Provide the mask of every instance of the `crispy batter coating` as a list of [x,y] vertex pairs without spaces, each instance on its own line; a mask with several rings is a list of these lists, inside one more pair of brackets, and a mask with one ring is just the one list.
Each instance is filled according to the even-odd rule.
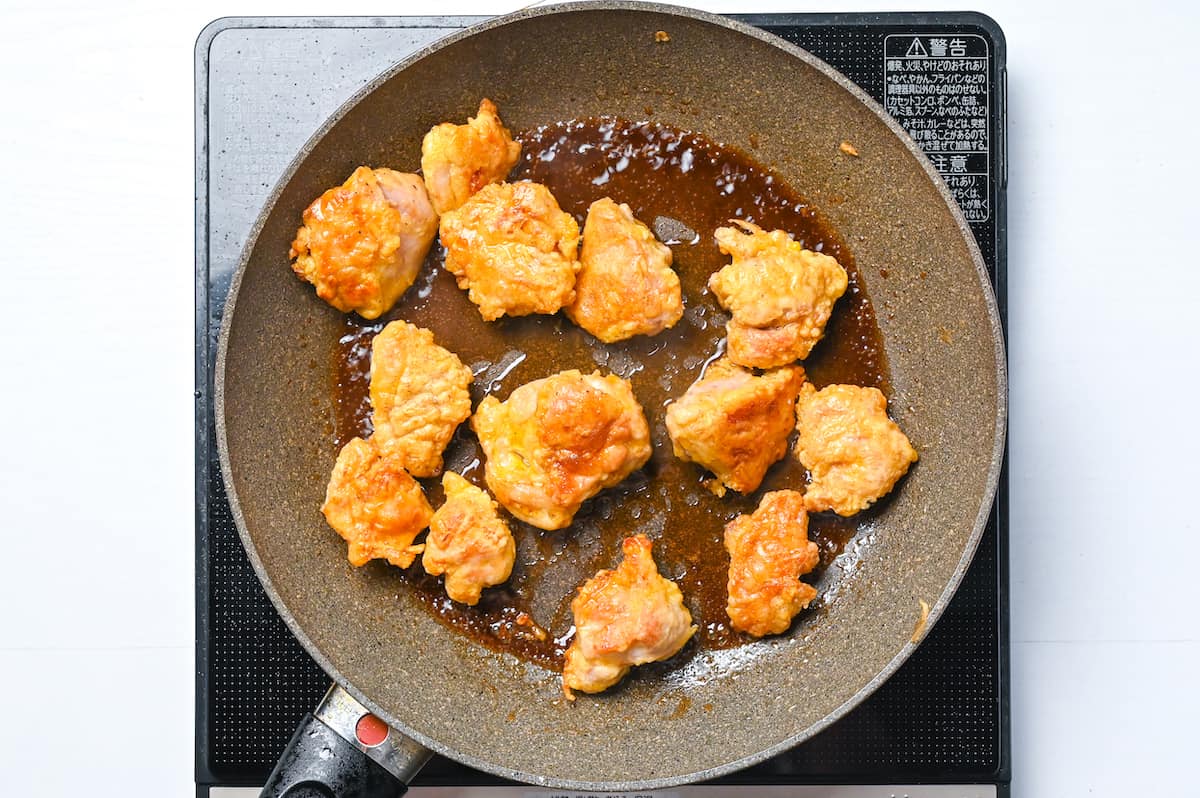
[[830,510],[844,516],[854,515],[888,493],[919,457],[907,437],[887,415],[887,400],[878,389],[849,385],[830,385],[818,391],[810,384],[804,386],[797,403],[797,426],[799,433],[794,453],[811,474],[811,483],[806,490],[806,506],[810,512]]
[[591,203],[583,232],[580,269],[575,285],[576,299],[566,310],[567,315],[577,324],[602,341],[609,343],[640,335],[651,336],[673,326],[682,317],[683,307],[680,280],[671,267],[673,256],[670,248],[658,241],[646,225],[635,219],[629,206],[606,197]]
[[732,262],[711,276],[708,285],[719,301],[733,316],[727,326],[729,358],[738,364],[758,368],[771,368],[805,358],[821,338],[835,302],[846,290],[848,283],[847,273],[833,257],[805,249],[786,232],[778,230],[769,233],[748,222],[733,220],[746,234],[733,227],[717,228],[715,235],[721,252],[732,256]]
[[602,376],[598,371],[586,376],[573,369],[519,386],[504,403],[489,395],[480,403],[471,421],[486,456],[485,473],[487,484],[498,500],[516,517],[541,529],[552,530],[568,526],[583,502],[608,487],[618,484],[649,459],[651,452],[647,422],[628,381],[612,375]]
[[370,380],[370,396],[373,409],[374,440],[379,447],[398,456],[406,470],[418,477],[437,476],[443,465],[442,454],[458,426],[471,412],[469,389],[473,375],[455,354],[435,344],[432,332],[400,320],[388,324],[373,340]]
[[424,547],[412,544],[416,537],[429,523],[433,512],[419,484],[405,470],[399,457],[383,453],[369,440],[354,438],[341,449],[331,476],[322,510],[329,524],[348,544],[348,559],[353,566],[360,566],[372,559],[381,558],[401,568],[407,568]]
[[577,254],[579,231],[576,221],[561,209],[549,189],[540,184],[522,181],[515,183],[500,183],[487,185],[458,209],[443,216],[440,229],[441,241],[446,251],[445,266],[456,277],[459,287],[466,289],[484,319],[490,321],[505,315],[551,314],[574,301],[576,273],[581,269]]
[[633,666],[666,659],[678,652],[696,631],[677,585],[660,575],[651,553],[652,545],[647,536],[639,534],[625,539],[622,546],[624,558],[615,570],[601,570],[580,588],[572,604],[576,630],[574,638],[566,653],[563,675],[564,694],[573,699],[571,690],[598,693],[617,683]]
[[433,127],[425,136],[422,143],[421,169],[434,208],[439,215],[457,209],[485,185],[503,180],[519,159],[521,147],[512,137],[499,118],[496,106],[485,97],[481,102],[476,116],[469,119],[466,125],[443,123]]
[[799,580],[800,576],[811,571],[819,562],[818,546],[807,538],[808,520],[804,495],[796,491],[785,490],[765,493],[753,514],[739,516],[725,526],[724,545],[730,556],[727,611],[734,629],[759,637],[786,631],[795,615],[807,606],[818,593],[812,586]]
[[437,231],[438,219],[420,176],[382,168],[373,170],[365,166],[357,168],[342,186],[327,190],[303,212],[303,224],[291,246],[292,268],[299,277],[314,285],[318,296],[342,312],[356,311],[366,319],[375,319],[390,309],[415,279]]
[[448,471],[443,476],[442,482],[445,493],[445,503],[433,514],[422,560],[423,568],[431,575],[445,574],[445,589],[451,599],[469,605],[478,603],[483,588],[500,584],[509,579],[515,559],[515,542],[507,524],[498,514],[498,506],[485,492],[454,472]]
[[726,486],[743,494],[757,489],[770,466],[786,454],[788,437],[794,424],[794,402],[805,377],[802,367],[789,366],[771,370],[758,377],[723,357],[709,366],[704,376],[690,387],[685,394],[667,408],[666,421],[676,457],[697,463],[710,471]]

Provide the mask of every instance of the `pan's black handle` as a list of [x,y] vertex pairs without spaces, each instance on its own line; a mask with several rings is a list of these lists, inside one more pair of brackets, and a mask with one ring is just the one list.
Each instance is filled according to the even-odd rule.
[[322,700],[315,713],[306,715],[274,768],[261,794],[261,798],[396,798],[407,792],[407,783],[420,769],[432,754],[429,750],[384,724],[336,683]]

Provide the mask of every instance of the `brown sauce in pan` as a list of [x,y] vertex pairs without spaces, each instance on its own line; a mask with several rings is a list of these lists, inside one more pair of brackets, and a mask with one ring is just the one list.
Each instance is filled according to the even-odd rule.
[[[805,246],[835,256],[849,272],[850,288],[837,304],[825,337],[804,365],[816,386],[844,382],[889,389],[883,346],[872,308],[846,245],[801,196],[742,153],[701,136],[656,124],[601,118],[548,125],[519,135],[523,155],[510,179],[529,179],[546,184],[582,228],[589,203],[605,195],[630,205],[636,217],[653,226],[657,216],[676,220],[695,234],[667,239],[684,290],[685,315],[675,327],[651,338],[640,337],[610,345],[600,343],[558,314],[485,322],[442,266],[441,248],[436,243],[417,282],[385,318],[372,324],[350,315],[335,351],[335,444],[371,432],[367,394],[371,338],[388,321],[399,317],[434,331],[437,342],[454,352],[474,371],[473,401],[493,393],[503,400],[517,386],[565,369],[600,370],[629,378],[650,424],[654,453],[646,468],[585,504],[569,529],[546,532],[509,518],[517,543],[516,563],[509,583],[487,591],[474,609],[448,600],[439,580],[424,574],[419,562],[406,571],[391,569],[441,621],[490,647],[558,670],[573,628],[570,604],[576,588],[599,570],[615,566],[624,536],[643,531],[655,541],[654,554],[662,573],[679,584],[699,630],[681,656],[700,650],[727,648],[750,640],[729,628],[725,608],[728,559],[722,544],[724,524],[738,514],[753,511],[764,491],[803,486],[807,473],[791,455],[771,468],[760,490],[747,497],[731,492],[719,499],[703,488],[704,470],[674,458],[665,426],[665,406],[688,388],[721,350],[727,316],[706,288],[708,276],[728,262],[713,241],[713,231],[734,217],[751,221],[766,229],[785,229]],[[848,519],[826,514],[811,516],[809,535],[820,546],[823,570],[875,512]],[[446,466],[483,487],[482,453],[468,423],[462,425],[446,453]],[[422,480],[433,506],[442,502],[440,479]]]

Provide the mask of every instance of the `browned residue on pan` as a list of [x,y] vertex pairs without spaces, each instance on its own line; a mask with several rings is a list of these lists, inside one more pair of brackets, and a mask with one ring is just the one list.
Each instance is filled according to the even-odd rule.
[[[749,639],[731,629],[725,612],[728,559],[723,547],[723,527],[733,516],[753,511],[763,491],[803,487],[808,475],[790,455],[772,467],[758,493],[717,497],[703,487],[709,474],[674,457],[665,426],[665,406],[684,391],[722,350],[726,315],[706,288],[708,276],[728,262],[713,241],[713,231],[735,217],[791,233],[805,246],[837,257],[849,272],[850,286],[835,308],[826,336],[803,365],[818,387],[841,381],[890,391],[888,370],[874,312],[848,247],[804,198],[738,150],[660,124],[591,119],[554,124],[521,133],[522,157],[511,178],[542,181],[582,226],[589,203],[606,195],[630,205],[636,217],[660,230],[674,230],[666,236],[684,292],[685,315],[675,327],[651,338],[642,337],[604,346],[558,314],[485,322],[441,264],[441,247],[435,246],[418,280],[388,316],[372,324],[349,316],[335,355],[336,445],[370,432],[368,394],[370,340],[388,319],[402,318],[433,331],[437,342],[455,352],[475,373],[473,402],[490,393],[503,400],[516,386],[567,368],[608,371],[629,378],[649,420],[654,451],[651,461],[623,483],[586,503],[570,528],[549,533],[512,520],[518,553],[510,582],[487,591],[474,609],[452,603],[438,580],[425,574],[419,564],[396,574],[440,620],[487,646],[557,670],[573,630],[570,603],[577,587],[601,569],[615,565],[622,538],[639,531],[651,536],[661,573],[678,583],[700,630],[679,656],[744,644]],[[810,521],[810,537],[820,546],[822,570],[879,510],[875,508],[851,519],[817,513]],[[483,485],[482,454],[468,424],[462,426],[446,451],[446,464],[475,484]],[[422,481],[435,508],[443,500],[439,481]]]
[[911,642],[915,644],[921,640],[927,625],[927,621],[930,611],[930,605],[925,601],[919,599],[920,614],[913,631],[911,638]]

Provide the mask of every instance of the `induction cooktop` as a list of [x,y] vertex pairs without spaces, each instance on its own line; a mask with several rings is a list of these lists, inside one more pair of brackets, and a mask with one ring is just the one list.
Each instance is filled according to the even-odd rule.
[[[241,546],[222,484],[215,440],[212,391],[217,335],[232,274],[263,202],[291,159],[327,116],[371,78],[409,53],[479,20],[460,17],[394,17],[390,18],[225,18],[205,27],[196,44],[196,546],[197,566],[196,781],[198,795],[256,795],[298,723],[319,701],[331,682],[296,642],[267,599]],[[869,699],[815,738],[756,766],[703,785],[661,791],[663,795],[926,796],[1007,795],[1010,775],[1007,564],[1007,478],[1004,474],[988,526],[972,565],[945,614],[913,656]],[[831,64],[878,101],[923,148],[963,210],[990,270],[1003,319],[1006,315],[1006,255],[1005,42],[994,21],[972,12],[921,14],[778,14],[735,17],[789,40]],[[435,756],[411,785],[415,796],[576,795],[518,785]],[[945,81],[936,75],[968,75],[970,80]]]

